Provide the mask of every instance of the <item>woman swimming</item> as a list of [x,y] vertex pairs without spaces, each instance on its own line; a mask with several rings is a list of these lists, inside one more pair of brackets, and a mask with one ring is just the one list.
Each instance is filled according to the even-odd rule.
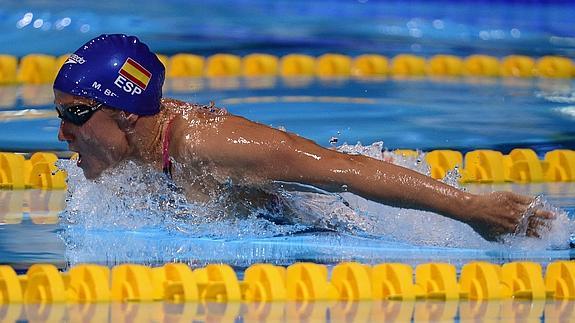
[[[431,211],[466,223],[488,240],[495,239],[502,234],[515,232],[533,199],[509,192],[495,192],[483,195],[470,194],[403,167],[364,156],[345,154],[322,147],[307,139],[248,120],[212,106],[201,106],[162,97],[162,87],[164,80],[164,67],[153,52],[136,37],[119,34],[105,34],[91,40],[76,51],[62,66],[54,83],[55,103],[61,122],[58,138],[69,143],[69,149],[79,153],[78,165],[88,179],[95,179],[105,170],[125,160],[132,160],[150,165],[167,173],[186,193],[192,201],[207,202],[219,196],[223,190],[233,188],[242,194],[236,195],[245,202],[264,205],[275,197],[265,190],[274,181],[295,182],[314,186],[330,192],[350,192],[371,200],[393,206]],[[531,214],[528,235],[537,236],[544,219],[554,218],[553,213],[537,208]],[[173,162],[182,167],[173,167]]]

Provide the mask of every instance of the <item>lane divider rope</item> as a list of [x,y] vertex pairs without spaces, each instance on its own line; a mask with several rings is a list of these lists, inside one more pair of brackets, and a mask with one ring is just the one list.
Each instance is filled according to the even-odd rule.
[[[536,58],[520,55],[511,55],[500,58],[480,54],[461,57],[450,55],[435,55],[428,58],[411,54],[400,54],[391,58],[376,54],[366,54],[353,57],[346,55],[330,53],[317,57],[301,54],[291,54],[280,57],[267,54],[255,53],[244,56],[220,53],[207,57],[186,53],[181,53],[170,56],[158,55],[159,60],[166,66],[166,76],[170,79],[185,77],[206,77],[210,78],[233,77],[262,77],[266,76],[299,77],[339,78],[356,77],[382,77],[386,76],[401,77],[471,77],[560,78],[569,79],[575,77],[575,64],[571,58],[551,55]],[[10,55],[0,55],[0,84],[45,84],[52,83],[59,69],[66,61],[69,53],[58,57],[41,54],[29,54],[19,59]]]
[[144,302],[165,300],[175,302],[203,301],[216,302],[256,301],[321,301],[399,300],[406,301],[425,299],[442,300],[489,300],[512,299],[540,300],[551,299],[575,299],[575,261],[556,261],[547,265],[545,276],[539,263],[525,261],[508,263],[500,265],[480,261],[464,264],[458,279],[455,266],[447,263],[428,263],[417,265],[414,270],[410,265],[398,263],[384,263],[372,266],[353,262],[342,262],[333,267],[329,275],[327,266],[313,263],[298,263],[285,267],[268,264],[254,264],[245,271],[243,280],[239,280],[234,270],[227,264],[212,264],[192,270],[187,264],[171,263],[155,268],[136,264],[122,264],[112,268],[91,264],[76,265],[66,272],[59,272],[55,266],[50,264],[36,264],[31,266],[25,274],[17,275],[12,267],[5,265],[0,266],[0,304],[4,303],[121,302]]

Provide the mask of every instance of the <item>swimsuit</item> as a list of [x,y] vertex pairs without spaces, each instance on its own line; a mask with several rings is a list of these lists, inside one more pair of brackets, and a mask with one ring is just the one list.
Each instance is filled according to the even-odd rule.
[[172,178],[172,163],[171,159],[169,155],[169,146],[170,140],[169,133],[172,123],[172,122],[175,118],[176,117],[171,117],[168,121],[166,126],[163,132],[163,144],[162,148],[163,166],[163,171],[171,180]]

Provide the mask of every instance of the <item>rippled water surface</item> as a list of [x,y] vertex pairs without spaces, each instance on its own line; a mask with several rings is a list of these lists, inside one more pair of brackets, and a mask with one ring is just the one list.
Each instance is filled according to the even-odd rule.
[[[575,149],[575,130],[574,85],[571,80],[531,79],[484,79],[464,78],[442,79],[374,79],[368,80],[346,79],[283,79],[279,78],[247,79],[168,79],[164,89],[165,96],[203,104],[214,101],[217,106],[224,107],[231,112],[271,126],[285,129],[311,139],[324,146],[329,146],[332,138],[337,138],[337,145],[361,143],[365,145],[380,141],[389,149],[406,148],[428,150],[446,148],[464,151],[485,148],[506,152],[515,147],[533,147],[541,156],[548,150],[559,148]],[[27,151],[42,150],[66,150],[66,143],[58,142],[56,134],[59,122],[53,109],[52,86],[29,85],[17,87],[0,87],[0,149],[4,151],[19,150]]]
[[166,1],[140,0],[135,7],[134,2],[97,2],[65,0],[55,1],[20,0],[4,0],[0,9],[0,47],[6,53],[20,56],[32,52],[60,55],[103,33],[129,32],[139,35],[154,51],[166,54],[189,52],[204,54],[227,52],[238,54],[261,52],[280,54],[299,52],[317,55],[327,52],[336,52],[355,55],[359,53],[373,52],[391,56],[401,53],[468,55],[478,53],[495,55],[522,54],[533,56],[556,54],[573,56],[575,49],[573,27],[575,8],[569,1],[488,1],[410,0],[406,1],[340,0],[298,1],[285,0],[199,1],[170,0]]
[[[31,262],[53,262],[62,266],[84,262],[112,264],[130,262],[154,264],[177,260],[196,265],[222,261],[243,268],[255,262],[290,263],[306,259],[331,264],[346,260],[356,260],[368,263],[395,261],[414,263],[443,260],[459,264],[475,259],[503,262],[514,259],[530,259],[544,263],[554,259],[570,259],[569,241],[575,205],[575,185],[571,183],[472,185],[462,188],[475,192],[506,190],[540,196],[544,203],[562,214],[542,240],[507,237],[504,244],[487,242],[464,224],[427,212],[397,209],[370,202],[348,193],[337,195],[299,186],[276,183],[275,190],[295,208],[298,220],[283,224],[254,210],[240,216],[215,203],[204,205],[190,203],[160,174],[130,163],[111,171],[98,182],[87,182],[73,162],[62,159],[61,166],[69,173],[69,191],[2,191],[4,222],[17,224],[0,226],[0,251],[3,261],[24,269]],[[233,113],[310,138],[322,145],[336,147],[342,151],[382,158],[382,151],[403,148],[431,149],[450,148],[465,151],[481,148],[497,149],[505,153],[516,147],[531,147],[542,157],[549,150],[560,148],[573,149],[573,85],[572,81],[471,79],[417,80],[382,79],[378,80],[234,79],[219,80],[181,79],[168,81],[165,88],[166,96],[202,103],[212,101]],[[66,149],[56,138],[58,121],[51,107],[50,88],[3,87],[4,104],[0,144],[6,148],[36,149],[40,147],[58,150]],[[412,159],[395,158],[398,163],[424,173],[428,171],[423,156]],[[458,186],[455,173],[446,181]]]

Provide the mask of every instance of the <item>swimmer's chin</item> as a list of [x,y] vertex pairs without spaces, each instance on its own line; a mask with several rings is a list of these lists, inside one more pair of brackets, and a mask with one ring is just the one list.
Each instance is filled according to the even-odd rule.
[[84,177],[89,180],[95,180],[99,178],[101,176],[102,172],[96,173],[87,171],[83,169]]
[[76,165],[81,168],[83,172],[85,178],[89,180],[96,180],[100,178],[106,171],[118,167],[123,160],[119,162],[113,163],[106,163],[92,162],[92,160],[81,160],[83,161]]
[[102,176],[103,170],[95,170],[91,168],[87,168],[82,166],[83,165],[78,165],[82,170],[85,178],[89,180],[95,180]]

